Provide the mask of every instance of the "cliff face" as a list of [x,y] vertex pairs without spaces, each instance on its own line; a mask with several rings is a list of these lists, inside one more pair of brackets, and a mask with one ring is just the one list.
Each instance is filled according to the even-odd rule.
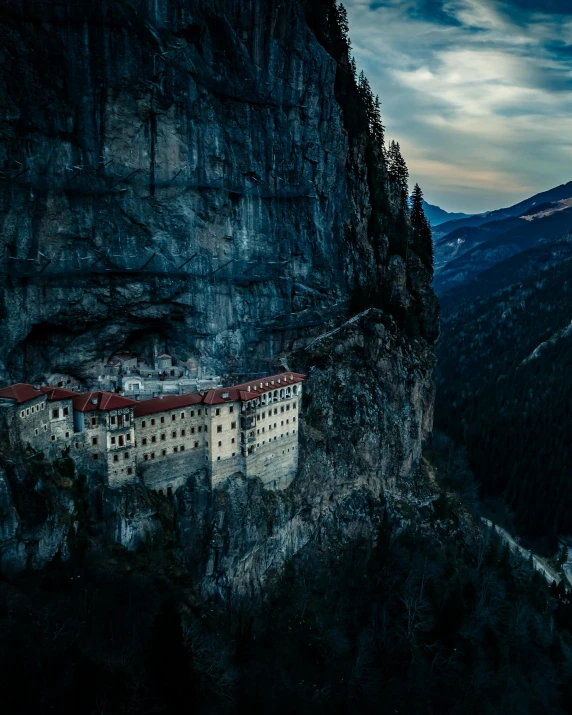
[[[60,514],[61,538],[52,538],[47,515],[26,530],[14,496],[21,482],[13,466],[8,465],[3,501],[5,551],[16,566],[45,564],[56,552],[67,553],[67,537],[81,531],[133,547],[147,536],[171,529],[184,555],[210,590],[234,583],[245,592],[327,525],[367,521],[366,504],[384,489],[408,494],[419,463],[421,439],[431,427],[433,343],[437,334],[437,309],[429,271],[410,250],[407,264],[390,250],[391,236],[375,228],[372,193],[387,178],[381,156],[372,156],[365,136],[347,134],[348,112],[338,79],[345,57],[333,59],[308,23],[303,4],[297,0],[170,0],[43,4],[7,0],[0,21],[1,183],[2,301],[0,349],[1,374],[7,379],[40,379],[52,371],[92,377],[95,363],[120,349],[143,349],[156,338],[179,358],[195,357],[224,373],[235,358],[250,363],[287,355],[292,368],[309,371],[308,402],[303,408],[301,473],[286,494],[274,495],[238,477],[211,496],[199,474],[167,509],[139,489],[117,496],[95,488],[85,497],[55,474],[32,477],[34,493],[55,493],[50,519]],[[304,350],[307,339],[325,332],[365,307],[362,296],[373,296],[377,308],[330,339]],[[85,523],[76,524],[81,501]]]

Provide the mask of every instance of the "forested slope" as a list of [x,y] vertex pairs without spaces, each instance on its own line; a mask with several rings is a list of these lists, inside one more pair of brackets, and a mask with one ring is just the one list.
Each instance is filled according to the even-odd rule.
[[[502,496],[514,514],[518,528],[528,536],[538,539],[547,538],[546,546],[554,546],[557,535],[572,531],[572,476],[569,450],[572,442],[572,340],[570,327],[572,315],[572,261],[566,260],[538,271],[503,291],[457,305],[451,300],[444,311],[442,338],[439,349],[437,423],[468,447],[470,462],[485,495]],[[519,268],[525,272],[536,263],[523,261]]]

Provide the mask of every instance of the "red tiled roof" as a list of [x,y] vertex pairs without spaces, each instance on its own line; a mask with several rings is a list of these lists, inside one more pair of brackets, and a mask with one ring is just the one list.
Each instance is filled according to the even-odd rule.
[[133,406],[139,404],[135,401],[117,394],[108,392],[97,391],[73,396],[73,409],[82,412],[97,411],[108,411],[120,408]]
[[65,389],[56,387],[48,386],[41,386],[40,389],[42,392],[46,394],[48,401],[58,401],[60,400],[71,399],[77,396],[78,393]]
[[[290,385],[302,382],[306,376],[296,373],[290,372],[253,381],[232,387],[220,388],[206,391],[203,396],[199,393],[189,393],[181,395],[138,401],[134,410],[135,417],[139,417],[180,408],[197,404],[216,405],[239,400],[248,401],[256,398],[262,394]],[[253,390],[255,385],[258,390]],[[250,385],[251,391],[247,391]]]
[[304,381],[305,375],[293,372],[288,372],[252,381],[239,385],[234,386],[234,389],[238,391],[241,400],[246,401],[251,400],[262,394],[286,387],[290,385],[296,384]]
[[4,398],[13,400],[18,404],[29,401],[43,395],[41,391],[29,384],[22,383],[18,383],[13,385],[0,389],[0,398]]
[[171,395],[160,398],[154,398],[137,402],[134,411],[134,417],[140,417],[166,411],[183,408],[189,406],[203,403],[203,396],[199,393],[194,392],[181,395]]
[[[305,379],[305,375],[292,372],[272,376],[225,388],[221,388],[207,391],[203,400],[205,404],[221,404],[226,402],[239,400],[246,401],[254,399],[262,394],[291,385],[301,382]],[[228,393],[227,397],[223,398],[223,393]],[[250,385],[251,391],[247,390]]]

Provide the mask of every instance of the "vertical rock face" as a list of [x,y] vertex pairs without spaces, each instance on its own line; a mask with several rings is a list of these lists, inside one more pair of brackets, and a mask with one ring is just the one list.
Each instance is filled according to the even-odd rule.
[[[46,3],[6,0],[0,20],[1,256],[0,375],[4,378],[34,380],[54,371],[89,378],[96,363],[118,349],[140,348],[157,339],[179,358],[194,356],[224,372],[232,359],[271,360],[288,353],[296,368],[309,373],[300,473],[288,493],[277,497],[238,477],[210,496],[199,478],[178,493],[176,522],[181,545],[209,591],[234,581],[245,592],[321,530],[337,520],[367,519],[365,504],[385,490],[404,493],[419,464],[422,437],[431,429],[433,344],[437,333],[437,306],[431,287],[432,274],[410,249],[407,262],[390,253],[390,236],[372,229],[374,183],[388,183],[382,157],[377,155],[377,175],[364,136],[349,135],[338,80],[342,58],[332,58],[309,25],[302,0],[140,0]],[[134,546],[142,532],[157,532],[151,506],[139,511],[140,498],[106,500],[104,536]],[[367,307],[362,296],[386,296],[362,319],[306,352],[304,343]],[[2,533],[18,554],[18,520],[6,490],[4,512],[10,521]]]

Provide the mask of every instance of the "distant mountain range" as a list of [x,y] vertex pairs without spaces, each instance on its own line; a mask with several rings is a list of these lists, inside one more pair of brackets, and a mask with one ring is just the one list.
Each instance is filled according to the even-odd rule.
[[435,227],[449,221],[470,217],[470,214],[458,213],[451,213],[446,211],[438,206],[429,204],[424,199],[423,204],[424,211],[427,218],[432,227]]
[[547,245],[572,230],[572,181],[548,191],[543,192],[510,207],[458,220],[447,221],[434,230],[435,275],[435,289],[443,299],[448,292],[463,286],[465,291],[470,284],[474,292],[479,293],[485,288],[490,276],[489,271],[495,267],[497,278],[502,272],[498,265],[522,252]]

